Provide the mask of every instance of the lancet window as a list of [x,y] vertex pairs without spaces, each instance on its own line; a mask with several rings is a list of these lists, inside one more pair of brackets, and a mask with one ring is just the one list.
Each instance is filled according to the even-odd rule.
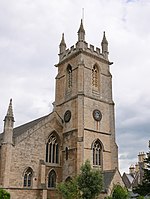
[[48,188],[55,188],[56,186],[56,172],[53,170],[52,169],[49,173],[48,178]]
[[96,65],[94,65],[92,69],[92,85],[94,89],[98,89],[98,69]]
[[24,184],[23,182],[24,187],[28,187],[28,188],[32,186],[33,172],[33,171],[30,167],[25,171],[24,176]]
[[58,164],[59,162],[59,143],[57,138],[55,134],[53,132],[50,136],[46,145],[46,162],[51,163],[53,163]]
[[72,87],[72,66],[69,64],[67,68],[67,87],[70,88]]
[[100,167],[101,163],[101,153],[102,149],[101,144],[99,140],[96,140],[93,144],[93,150],[92,148],[93,152],[93,165],[99,165]]
[[69,150],[67,146],[65,149],[66,156],[66,160],[68,160],[69,152]]

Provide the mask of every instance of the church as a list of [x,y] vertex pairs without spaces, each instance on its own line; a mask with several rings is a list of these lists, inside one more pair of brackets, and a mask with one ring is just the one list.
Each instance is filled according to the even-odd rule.
[[59,48],[59,62],[56,66],[57,70],[55,96],[55,100],[53,104],[53,111],[49,114],[35,120],[14,128],[14,121],[12,100],[11,99],[4,120],[4,124],[3,131],[0,135],[0,188],[6,189],[11,195],[11,199],[44,199],[57,198],[56,187],[58,183],[65,181],[79,174],[81,165],[88,159],[94,169],[100,169],[103,174],[103,191],[100,198],[110,195],[115,184],[124,185],[118,169],[118,149],[115,137],[115,127],[114,104],[112,97],[112,76],[110,72],[110,67],[113,63],[109,61],[108,54],[108,42],[104,33],[101,44],[101,49],[85,42],[85,32],[82,19],[78,32],[78,40],[74,45],[69,48],[66,47],[65,39],[63,33]]

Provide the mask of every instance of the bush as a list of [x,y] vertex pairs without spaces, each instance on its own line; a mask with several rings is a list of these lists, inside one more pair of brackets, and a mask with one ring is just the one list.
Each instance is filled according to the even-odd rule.
[[6,190],[0,189],[0,199],[10,199],[10,195]]

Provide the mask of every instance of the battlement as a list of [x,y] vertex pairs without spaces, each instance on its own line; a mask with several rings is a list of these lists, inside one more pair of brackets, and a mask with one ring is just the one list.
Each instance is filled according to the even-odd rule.
[[89,53],[92,55],[96,56],[103,59],[108,60],[108,42],[105,35],[105,33],[104,31],[102,42],[101,41],[102,53],[100,49],[101,48],[96,47],[96,49],[92,44],[88,44],[85,40],[85,31],[84,29],[82,20],[81,19],[80,29],[79,27],[78,34],[78,40],[76,44],[72,46],[68,49],[66,49],[66,45],[64,37],[64,32],[62,35],[62,39],[59,46],[60,49],[59,54],[59,61],[63,61],[65,59],[69,56],[77,52],[81,51]]
[[84,41],[85,42],[78,42],[74,45],[67,49],[63,52],[59,54],[60,60],[58,61],[61,61],[68,57],[69,56],[79,51],[80,50],[82,50],[86,52],[91,53],[91,54],[101,58],[105,59],[105,56],[102,52],[101,54],[101,49],[97,47],[95,47],[91,44],[88,44],[88,43]]

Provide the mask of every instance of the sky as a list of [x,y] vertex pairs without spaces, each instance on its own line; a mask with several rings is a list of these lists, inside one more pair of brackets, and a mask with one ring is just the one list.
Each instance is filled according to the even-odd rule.
[[101,42],[104,30],[106,32],[106,36],[109,43],[109,60],[114,63],[110,68],[113,78],[113,97],[115,105],[116,138],[119,151],[119,165],[121,173],[128,172],[129,165],[134,164],[138,161],[137,156],[139,152],[148,152],[148,141],[150,138],[150,46],[150,27],[149,23],[150,17],[150,0],[4,0],[0,0],[0,132],[3,132],[3,120],[6,114],[10,98],[13,100],[13,108],[15,120],[15,126],[17,126],[52,112],[52,104],[55,98],[55,77],[57,73],[57,69],[55,66],[58,62],[59,45],[62,33],[65,33],[65,40],[68,48],[77,43],[77,33],[80,23],[82,17],[86,34],[86,41],[96,47],[100,47]]

